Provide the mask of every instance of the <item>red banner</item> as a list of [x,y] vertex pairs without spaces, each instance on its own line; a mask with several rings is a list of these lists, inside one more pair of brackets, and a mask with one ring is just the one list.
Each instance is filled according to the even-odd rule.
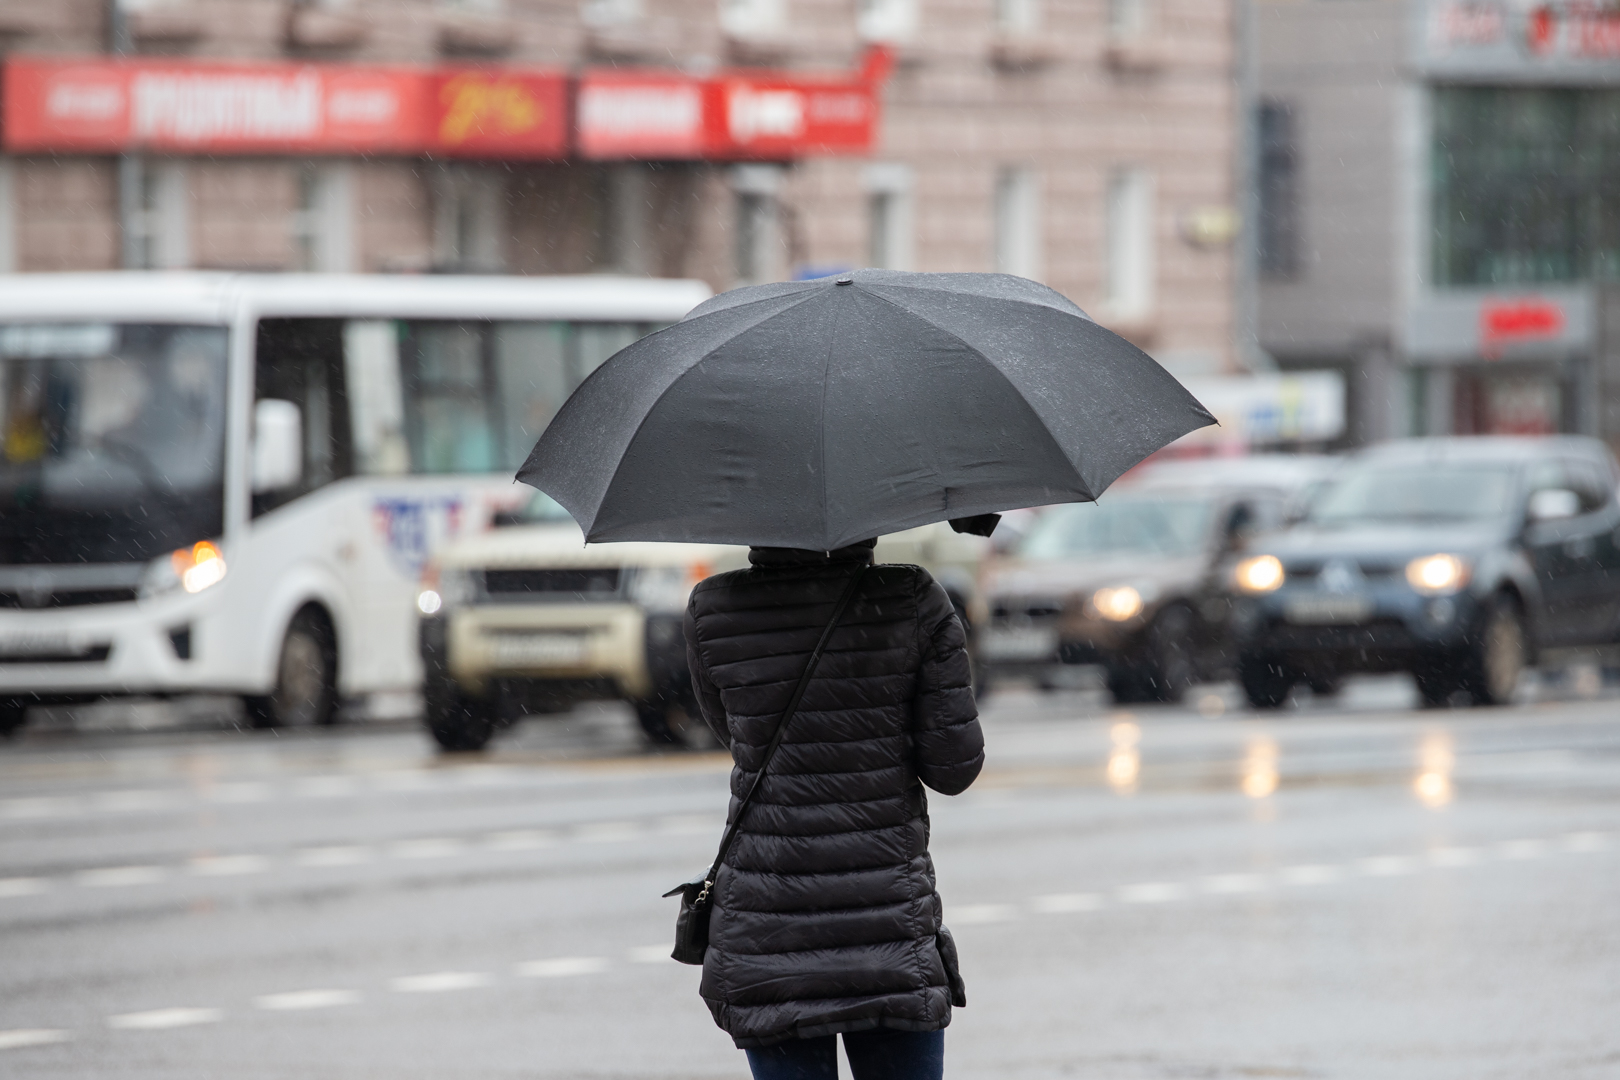
[[559,73],[515,71],[425,71],[416,69],[303,64],[232,64],[145,60],[124,62],[17,58],[6,60],[3,78],[3,143],[7,151],[112,152],[134,149],[179,152],[431,153],[512,158],[556,158],[566,153],[566,79]]

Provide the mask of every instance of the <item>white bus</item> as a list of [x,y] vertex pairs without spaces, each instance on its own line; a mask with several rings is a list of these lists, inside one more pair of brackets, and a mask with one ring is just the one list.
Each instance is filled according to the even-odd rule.
[[446,539],[479,530],[530,493],[511,478],[551,416],[582,378],[618,349],[660,325],[676,320],[710,294],[701,282],[597,277],[552,278],[118,273],[0,276],[0,733],[21,725],[30,705],[193,693],[240,695],[258,725],[331,722],[341,706],[361,709],[406,699],[421,683],[415,602],[423,562]]

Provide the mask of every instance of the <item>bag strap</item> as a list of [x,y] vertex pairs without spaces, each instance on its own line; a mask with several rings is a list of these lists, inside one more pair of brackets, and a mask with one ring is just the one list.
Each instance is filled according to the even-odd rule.
[[722,840],[715,861],[705,876],[700,900],[705,898],[717,875],[718,871],[736,836],[745,813],[759,789],[769,766],[799,705],[834,630],[838,625],[854,597],[869,564],[863,564],[857,570],[838,601],[833,613],[811,655],[766,749],[759,769],[739,804],[737,811]]

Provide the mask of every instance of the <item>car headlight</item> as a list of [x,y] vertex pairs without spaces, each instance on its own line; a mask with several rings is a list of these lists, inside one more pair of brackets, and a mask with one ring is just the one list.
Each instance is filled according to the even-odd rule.
[[1454,593],[1466,585],[1470,577],[1470,567],[1465,561],[1454,555],[1442,553],[1415,558],[1408,563],[1405,571],[1406,579],[1415,591],[1426,596],[1436,596]]
[[159,595],[179,589],[191,594],[202,592],[220,582],[226,576],[227,566],[220,549],[215,543],[205,540],[172,552],[153,561],[146,570],[140,592],[146,596]]
[[456,569],[441,569],[430,563],[424,571],[416,602],[417,609],[424,615],[433,616],[444,610],[462,605],[472,600],[475,592],[472,574],[468,570]]
[[1106,620],[1120,622],[1126,621],[1140,614],[1145,606],[1144,599],[1139,590],[1129,585],[1099,589],[1091,596],[1090,603],[1097,614]]
[[639,567],[631,575],[628,591],[632,601],[647,611],[668,613],[685,611],[693,585],[709,575],[710,568],[702,563],[683,566]]
[[1233,569],[1233,580],[1240,590],[1250,593],[1264,593],[1274,591],[1282,586],[1286,577],[1284,568],[1280,560],[1272,555],[1261,555],[1241,560]]

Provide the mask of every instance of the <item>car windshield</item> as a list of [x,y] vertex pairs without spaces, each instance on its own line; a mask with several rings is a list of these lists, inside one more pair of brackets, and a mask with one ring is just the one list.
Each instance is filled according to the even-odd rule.
[[574,520],[567,510],[549,496],[537,490],[522,506],[506,515],[502,515],[502,524],[528,525],[572,524]]
[[226,355],[226,330],[218,327],[132,324],[35,324],[0,325],[0,564],[140,561],[222,533]]
[[1485,520],[1509,513],[1515,486],[1515,469],[1509,464],[1497,463],[1380,462],[1351,466],[1315,497],[1308,513],[1310,523],[1330,527],[1366,522],[1449,522]]
[[1038,560],[1125,553],[1177,556],[1192,554],[1202,549],[1207,541],[1213,505],[1211,500],[1196,498],[1119,498],[1096,503],[1067,504],[1051,508],[1037,521],[1023,541],[1018,552],[1025,558]]

